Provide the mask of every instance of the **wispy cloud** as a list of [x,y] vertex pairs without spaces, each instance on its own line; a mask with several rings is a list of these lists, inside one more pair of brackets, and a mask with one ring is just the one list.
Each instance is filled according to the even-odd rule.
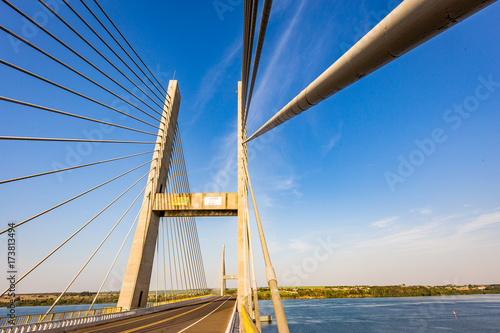
[[197,189],[196,191],[211,193],[212,192],[218,193],[227,191],[236,180],[237,168],[237,156],[236,143],[237,135],[236,130],[233,130],[224,136],[216,140],[218,144],[219,149],[210,162],[205,170],[205,171],[210,177],[208,182],[204,184],[201,190]]
[[303,195],[303,193],[299,191],[299,185],[298,178],[292,175],[290,176],[276,177],[269,185],[268,190],[273,191],[285,191],[294,195],[299,198]]
[[[202,79],[198,88],[199,91],[194,103],[193,110],[197,110],[197,112],[191,116],[188,125],[193,124],[198,119],[200,115],[205,109],[206,105],[210,102],[214,95],[213,93],[216,88],[225,83],[224,77],[226,79],[228,69],[232,66],[242,47],[242,43],[241,38],[237,38],[224,52],[224,57],[220,62],[208,69]],[[208,91],[212,93],[207,93]]]
[[300,251],[298,252],[303,252],[308,251],[313,249],[314,247],[313,245],[303,240],[297,239],[290,239],[289,242],[289,247],[293,249]]
[[[473,216],[455,215],[451,215],[440,217],[430,218],[427,223],[416,225],[407,226],[399,224],[397,228],[390,229],[378,236],[371,236],[369,240],[365,240],[357,244],[357,247],[388,248],[393,250],[398,249],[412,249],[415,251],[431,250],[436,252],[443,251],[449,251],[454,248],[459,247],[463,251],[467,245],[472,249],[478,246],[485,246],[484,240],[491,239],[491,232],[487,229],[500,224],[500,211],[499,209],[486,213],[473,212]],[[393,222],[398,217],[392,217],[375,222],[371,225],[383,227]]]
[[[284,91],[292,83],[289,81],[283,82],[283,81],[279,72],[277,72],[278,63],[283,60],[283,56],[289,43],[294,35],[294,31],[297,27],[302,10],[307,0],[303,0],[298,7],[293,17],[287,25],[286,29],[280,38],[278,43],[272,51],[272,57],[266,67],[265,71],[258,76],[256,88],[254,94],[251,110],[255,112],[249,112],[248,123],[250,127],[256,122],[261,121],[262,115],[262,111],[270,105],[268,102],[270,98],[276,99],[276,92],[279,90]],[[288,63],[287,69],[283,69],[282,71],[292,72],[297,71],[297,66],[293,66],[293,64]],[[269,41],[266,45],[269,53]],[[280,84],[273,84],[274,82],[278,82],[279,79]]]
[[373,222],[371,225],[375,227],[382,228],[384,228],[392,224],[401,217],[397,216],[395,216],[393,217],[386,218]]
[[[423,240],[427,241],[431,238],[434,238],[436,234],[440,234],[442,230],[440,230],[441,223],[433,221],[427,224],[412,227],[408,229],[399,230],[385,235],[379,238],[374,238],[368,241],[358,244],[359,247],[374,247],[397,246],[401,245],[406,246],[415,246],[416,242]],[[379,221],[379,224],[391,223],[384,220]]]
[[459,229],[459,233],[467,233],[479,230],[490,226],[497,223],[500,223],[500,211],[499,211],[491,213],[480,215],[471,222],[461,226]]
[[415,213],[419,213],[421,215],[428,215],[432,214],[433,210],[427,207],[425,207],[423,208],[414,209],[410,210],[410,212]]
[[342,136],[342,131],[343,123],[344,122],[340,121],[336,132],[327,144],[323,145],[322,150],[323,150],[322,153],[323,157],[327,155],[338,143],[340,140]]

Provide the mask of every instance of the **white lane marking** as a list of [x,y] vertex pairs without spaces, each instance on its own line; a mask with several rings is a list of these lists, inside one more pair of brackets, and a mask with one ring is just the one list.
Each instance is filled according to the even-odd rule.
[[230,297],[215,309],[211,312],[202,318],[200,319],[196,322],[187,327],[177,333],[181,333],[185,331],[198,323],[203,320],[207,317],[209,316],[217,310],[223,305],[230,299]]

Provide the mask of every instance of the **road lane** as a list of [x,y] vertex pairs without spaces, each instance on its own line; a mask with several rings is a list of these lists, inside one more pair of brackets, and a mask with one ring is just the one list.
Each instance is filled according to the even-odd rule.
[[235,298],[226,297],[213,297],[188,304],[157,313],[131,318],[76,331],[74,332],[87,332],[100,333],[125,332],[129,333],[136,332],[177,332],[182,331],[183,333],[206,332],[224,332],[229,321],[234,306]]

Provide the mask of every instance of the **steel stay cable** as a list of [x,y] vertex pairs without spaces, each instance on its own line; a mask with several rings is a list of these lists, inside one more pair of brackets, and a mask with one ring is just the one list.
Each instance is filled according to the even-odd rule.
[[169,227],[168,229],[169,221],[170,219],[167,217],[165,217],[165,221],[167,232],[167,241],[169,260],[169,268],[170,278],[171,296],[172,300],[174,299],[173,290],[173,281],[174,281],[172,277],[172,259],[170,249],[170,244],[169,235],[171,235],[171,232],[169,232]]
[[[171,284],[171,295],[173,300],[174,298],[173,287],[174,281],[172,278],[172,259],[174,263],[174,273],[176,288],[178,291],[178,285],[177,272],[175,255],[173,230],[172,223],[172,217],[166,217],[167,226],[167,233],[170,237],[172,246],[172,257],[170,257],[170,247],[169,250],[169,262],[170,266]],[[168,202],[172,202],[172,197],[170,194],[171,190],[170,181],[172,174],[171,167],[172,169],[172,158],[170,158],[169,163],[169,168],[166,181],[165,188],[165,193],[167,194],[167,198]],[[168,229],[170,223],[170,232]],[[170,240],[169,242],[166,244],[170,244]]]
[[[116,39],[102,22],[88,6],[83,0],[79,0],[86,8],[97,21],[105,30],[114,41],[128,57],[141,72],[148,80],[157,91],[163,96],[164,92],[161,92],[151,80],[147,75],[139,66],[135,61],[123,47]],[[146,87],[158,97],[149,87],[149,85],[148,85],[141,80]],[[164,101],[161,99],[160,97],[160,101]],[[138,78],[137,74],[133,73],[137,76]],[[124,62],[123,59],[122,62]]]
[[192,240],[194,251],[197,266],[199,283],[200,285],[200,289],[206,291],[207,286],[206,286],[204,270],[203,268],[201,256],[200,257],[199,243],[197,242],[197,238],[196,223],[194,218],[192,218],[191,217],[189,226],[191,234],[192,234]]
[[[121,194],[110,203],[92,218],[81,227],[51,252],[24,274],[14,283],[16,285],[35,269],[63,246],[94,220],[122,196],[132,187],[129,187],[126,191]],[[4,295],[10,288],[10,287],[4,291],[0,296],[0,297]],[[150,169],[146,175],[152,171]],[[144,177],[144,176],[140,178],[142,179]]]
[[[178,170],[177,174],[179,183],[180,192],[185,193],[190,193],[189,189],[186,188],[184,178],[181,155],[181,140],[179,128],[177,125],[176,130],[176,135],[177,141],[176,139],[175,153],[177,157]],[[190,249],[191,247],[189,242],[189,238],[187,236],[187,228],[186,230],[187,219],[186,217],[182,218],[185,233],[184,238]],[[197,281],[193,277],[193,266],[192,259],[188,254],[188,257],[190,268],[190,278],[193,282],[193,286],[195,285],[194,281]],[[191,255],[192,250],[186,251]]]
[[[43,50],[37,46],[11,31],[0,25],[0,29],[9,34],[13,37],[21,41],[32,48],[46,56],[54,61],[90,82],[109,93],[122,101],[135,108],[141,111],[142,110],[124,98],[113,92],[109,89],[98,83],[74,68],[63,62],[47,52]],[[152,118],[156,120],[155,116]]]
[[[179,265],[179,279],[181,283],[181,289],[184,289],[185,283],[185,279],[183,280],[184,267],[182,257],[182,252],[180,248],[180,243],[178,229],[178,217],[172,217],[173,221],[172,225],[176,238],[177,261]],[[175,168],[176,168],[174,151],[172,148],[171,162],[172,160],[171,171],[171,190],[175,193],[180,193],[177,189],[175,176],[176,178]],[[174,139],[173,148],[175,147],[175,143],[177,140],[177,138],[174,134]],[[186,287],[185,289],[187,289],[187,285]]]
[[[183,189],[184,193],[190,193],[189,184],[187,180],[187,171],[185,163],[182,145],[182,141],[179,128],[178,126],[176,130],[178,138],[178,146],[177,148],[179,152],[179,159],[181,178],[181,182]],[[197,286],[200,286],[198,267],[196,261],[193,257],[194,255],[194,251],[192,241],[192,234],[190,234],[191,237],[186,236],[189,248],[190,262],[192,267],[191,269],[192,273],[194,270],[194,280]],[[184,225],[187,236],[188,234],[188,227],[191,222],[191,218],[184,218]]]
[[173,298],[173,288],[172,269],[171,257],[170,248],[170,244],[169,237],[170,233],[168,227],[168,217],[164,217],[165,227],[166,225],[167,245],[168,258],[169,266],[170,283],[171,295],[172,300]]
[[[128,93],[133,96],[139,100],[140,99],[119,83],[110,76],[103,71],[97,67],[84,57],[57,37],[42,26],[9,2],[8,0],[1,0],[6,4],[21,15],[30,22],[36,26],[62,45],[89,65],[123,89]],[[152,115],[134,105],[134,108],[151,117],[156,120]],[[122,112],[111,107],[107,107],[120,113]],[[43,79],[47,82],[51,83],[52,82],[45,79]],[[57,86],[61,88],[63,86]],[[152,125],[151,126],[158,128]],[[136,119],[135,117],[132,118]]]
[[206,280],[206,276],[203,261],[199,239],[198,235],[197,226],[194,218],[192,218],[192,224],[191,228],[193,229],[193,234],[195,235],[195,239],[194,241],[198,255],[198,259],[201,271],[202,280],[204,288],[206,289],[208,288]]
[[[194,234],[196,237],[196,242],[193,238],[193,240],[198,249],[198,257],[199,265],[201,262],[201,275],[203,279],[201,280],[205,280],[205,282],[204,287],[207,288],[206,281],[206,277],[204,273],[203,261],[201,255],[201,251],[197,231],[195,218],[191,217],[191,221],[194,227]],[[187,190],[190,194],[190,188],[187,173],[186,163],[185,160],[183,150],[182,140],[179,127],[177,129],[179,133],[179,141],[181,154],[182,162],[183,167],[184,165],[185,182]]]
[[0,96],[0,100],[21,105],[30,107],[54,113],[72,117],[110,126],[137,132],[154,136],[157,136],[157,134],[136,129],[120,125],[83,116],[70,113],[63,111],[50,108],[30,103],[23,101],[13,99],[8,97]]
[[[172,257],[171,259],[169,255],[169,260],[170,264],[173,261],[174,274],[176,287],[176,291],[178,288],[177,272],[176,265],[175,253],[174,244],[174,239],[172,225],[171,227],[172,221],[172,217],[167,217],[167,228],[170,224],[170,228],[169,235],[171,239],[172,249]],[[170,190],[169,182],[170,184],[171,170],[170,172],[171,164],[169,167],[169,171],[166,183],[166,187],[165,191],[167,194],[167,198],[168,202],[172,202],[172,198],[169,194]],[[172,297],[173,298],[174,297],[173,292],[173,285],[174,281],[171,277]],[[172,268],[170,268],[170,272],[172,272]]]
[[[109,180],[94,187],[75,196],[59,204],[52,207],[25,220],[16,224],[11,228],[15,228],[34,219],[51,211],[55,209],[88,193],[113,181],[147,164],[151,162],[152,161],[148,161],[136,167]],[[10,228],[4,230],[0,232],[0,235],[8,231]]]
[[[107,105],[94,99],[83,94],[75,91],[43,77],[20,67],[0,59],[0,63],[7,66],[31,76],[62,89],[83,98],[95,103],[106,108],[136,120],[140,122],[148,125],[156,129],[159,127],[135,117],[128,114],[113,107]],[[156,118],[152,118],[156,120]]]
[[[182,261],[182,269],[185,283],[186,291],[190,288],[190,282],[187,277],[186,272],[187,274],[187,269],[185,259],[185,250],[183,246],[183,242],[182,235],[179,228],[180,218],[176,217],[176,227],[178,235],[178,243],[180,254]],[[178,157],[175,153],[175,148],[178,141],[178,137],[175,138],[173,150],[174,149],[173,155],[174,159],[174,185],[177,193],[180,193],[178,185],[178,166],[177,161]]]
[[[184,236],[185,242],[184,246],[185,248],[189,271],[190,279],[192,283],[192,287],[193,291],[199,292],[197,288],[197,278],[193,256],[193,251],[190,240],[190,236],[187,229],[189,221],[189,217],[183,217],[182,220],[181,229]],[[180,133],[179,135],[179,140],[177,149],[179,155],[179,159],[178,164],[179,162],[180,185],[184,193],[191,193],[185,186],[183,168],[180,149]]]
[[160,218],[160,222],[162,231],[162,237],[163,259],[163,271],[164,289],[164,296],[166,302],[166,271],[165,252],[165,230],[162,218]]
[[10,179],[2,181],[0,181],[0,185],[1,184],[17,181],[35,177],[62,172],[79,168],[105,163],[119,160],[137,156],[146,154],[154,152],[155,151],[150,151],[148,152],[140,153],[111,159],[95,162],[81,165],[77,166],[60,169],[47,172],[40,173],[27,176]]
[[248,44],[249,36],[250,22],[251,0],[244,0],[244,4],[243,27],[243,34],[242,57],[242,87],[243,91],[242,95],[243,101],[244,105],[246,101],[246,90],[247,92],[246,86],[248,81],[246,77],[247,69],[248,65]]
[[[116,70],[131,83],[138,89],[147,97],[153,101],[147,94],[126,75],[117,67],[106,57],[89,42],[79,33],[68,23],[58,14],[51,8],[41,0],[37,0],[44,6],[55,16],[63,23],[74,33],[81,39],[97,53]],[[156,113],[161,116],[161,114],[146,103],[141,99],[137,99],[141,102],[146,106]],[[158,106],[162,109],[164,107]]]
[[[255,318],[260,318],[258,302],[258,298],[256,280],[255,268],[255,264],[253,252],[253,248],[250,223],[249,212],[248,207],[245,211],[246,219],[246,224],[248,240],[249,248],[249,258],[250,263],[252,284],[251,287],[253,293],[254,303],[254,312]],[[256,325],[259,331],[261,331],[261,325],[260,321],[256,321]]]
[[[109,45],[107,42],[102,39],[102,38],[78,13],[70,4],[68,4],[66,0],[62,0],[68,7],[96,36],[100,39],[103,44],[107,46],[110,51],[134,74],[141,82],[143,84],[149,89],[160,102],[163,102],[162,98],[155,94],[149,87],[129,66]],[[134,84],[137,88],[141,90],[144,94],[147,97],[161,109],[164,108],[158,104],[147,94],[144,91]],[[43,0],[38,1],[43,4]],[[108,59],[108,63],[112,64],[111,63]],[[113,67],[118,70],[114,65]],[[121,71],[120,73],[125,76]],[[132,81],[129,79],[130,83]],[[162,114],[156,112],[160,115]]]
[[196,283],[198,293],[202,293],[202,287],[199,264],[197,260],[195,246],[193,242],[194,238],[194,235],[193,235],[191,226],[192,220],[191,218],[187,218],[186,229],[186,231],[189,235],[189,240],[190,252],[193,264]]
[[[71,281],[51,306],[40,320],[42,322],[45,318],[57,304],[62,297],[71,286],[85,268],[97,253],[112,233],[123,219],[142,193],[146,188],[147,184],[136,197],[119,219],[101,242],[87,260],[74,277]],[[145,177],[150,173],[148,171],[132,185],[119,196],[113,203],[126,193],[131,189]],[[110,204],[108,207],[112,205]]]
[[78,142],[101,143],[118,143],[125,144],[123,143],[132,144],[156,144],[156,142],[136,141],[109,140],[98,140],[82,139],[60,138],[51,138],[29,137],[5,136],[0,136],[0,140],[23,141],[41,141],[64,142]]
[[95,3],[113,26],[134,53],[144,66],[149,72],[161,88],[163,89],[164,93],[168,95],[167,90],[163,86],[145,63],[125,37],[114,23],[104,10],[99,4],[96,0],[94,0]]
[[252,75],[247,103],[243,119],[244,125],[247,119],[250,106],[253,94],[253,91],[260,61],[260,59],[264,43],[267,27],[269,20],[273,0],[264,0],[262,11],[261,20],[259,27],[259,31],[256,49],[253,65]]
[[197,275],[196,267],[195,262],[193,258],[193,250],[192,245],[190,239],[191,236],[188,229],[189,217],[184,217],[183,228],[183,232],[185,236],[186,241],[187,253],[189,264],[190,266],[191,278],[193,282],[193,288],[198,294],[199,290],[198,287],[199,283]]
[[[177,219],[178,218],[174,217],[172,223],[172,228],[173,228],[176,240],[177,259],[179,270],[179,279],[181,283],[181,288],[184,289],[184,284],[182,278],[182,273],[183,273],[181,261],[180,257],[181,257],[180,249],[178,232],[176,230],[175,226],[177,226]],[[172,179],[170,179],[171,186],[171,190],[175,190]],[[171,169],[175,167],[173,162],[171,168]],[[172,176],[175,177],[174,173],[172,173]],[[175,143],[175,138],[174,140],[174,145]]]
[[[158,272],[159,258],[158,260],[159,252],[159,236],[157,233],[156,246],[156,253],[155,257],[156,263],[156,278],[155,285],[156,283],[155,298],[155,302],[158,303]],[[161,221],[161,218],[160,219]]]
[[[189,264],[189,260],[188,255],[186,249],[186,239],[183,230],[184,218],[180,217],[179,222],[180,227],[177,227],[180,229],[179,232],[182,238],[182,247],[185,259],[185,275],[187,272],[187,281],[189,282],[189,286],[192,291],[193,285],[192,276]],[[174,145],[174,156],[175,156],[174,160],[176,164],[176,168],[173,170],[176,170],[176,180],[178,191],[178,193],[186,193],[182,187],[180,179],[181,178],[180,171],[179,141],[180,139],[176,126],[176,131],[175,133],[177,138]]]
[[[252,66],[251,57],[252,59],[255,32],[255,28],[257,16],[258,4],[258,0],[252,0],[251,22],[250,31],[250,35],[248,49],[248,58],[247,62],[248,64],[246,76],[246,94],[248,91],[250,75],[250,70]],[[248,109],[244,108],[243,120],[245,120],[247,115]]]
[[[176,254],[174,236],[175,238],[175,232],[173,224],[174,222],[172,217],[169,218],[170,222],[171,230],[172,244],[172,248],[174,265],[174,269],[176,285],[176,289],[178,292],[179,288],[179,280],[177,272],[177,265]],[[172,183],[171,179],[172,175],[172,157],[170,160],[169,174],[167,178],[167,181],[166,188],[167,186],[170,193],[172,192]],[[169,202],[172,202],[172,198],[173,198],[171,195],[167,194],[167,196],[169,200]]]
[[96,300],[109,276],[125,244],[134,227],[137,222],[138,218],[139,218],[140,210],[139,211],[136,216],[133,223],[130,228],[115,257],[106,275],[91,304],[89,308],[89,310],[91,310]]
[[286,317],[281,300],[273,266],[272,266],[266,241],[255,198],[249,175],[247,163],[243,163],[246,175],[246,179],[249,187],[253,204],[255,216],[257,224],[265,264],[266,268],[266,276],[271,293],[271,296],[273,300],[273,305],[277,322],[283,332],[289,332],[288,326],[286,322]]

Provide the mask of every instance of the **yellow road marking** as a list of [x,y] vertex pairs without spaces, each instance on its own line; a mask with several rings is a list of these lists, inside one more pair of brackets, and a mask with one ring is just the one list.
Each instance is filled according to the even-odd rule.
[[216,311],[227,302],[230,298],[228,298],[220,305],[215,309],[205,316],[194,323],[178,332],[179,333],[181,333],[187,330],[193,326],[194,326],[212,314]]
[[[136,317],[125,319],[122,320],[127,322],[120,324],[119,325],[120,321],[116,322],[117,325],[113,325],[113,328],[120,326],[128,325],[132,323],[144,320],[144,317],[140,316]],[[164,315],[163,310],[162,312],[158,312],[154,313],[148,315],[149,319],[160,316]],[[84,330],[87,332],[96,332],[101,331],[104,329],[102,327],[96,326],[94,330]],[[194,301],[196,302],[186,304],[186,306],[190,306],[198,304],[204,301],[205,300],[200,300],[198,301]],[[167,311],[172,312],[182,310],[182,308],[174,308],[172,309],[168,309],[164,311]],[[221,299],[219,298],[215,300],[214,301]],[[105,322],[103,325],[107,325]],[[170,303],[173,304],[175,303]]]
[[149,324],[138,327],[130,330],[124,331],[123,332],[123,333],[127,333],[136,331],[152,326],[162,323],[163,323],[176,318],[194,311],[206,306],[212,303],[221,299],[222,297],[209,303],[207,303],[194,309],[188,311],[172,317],[159,321]]

